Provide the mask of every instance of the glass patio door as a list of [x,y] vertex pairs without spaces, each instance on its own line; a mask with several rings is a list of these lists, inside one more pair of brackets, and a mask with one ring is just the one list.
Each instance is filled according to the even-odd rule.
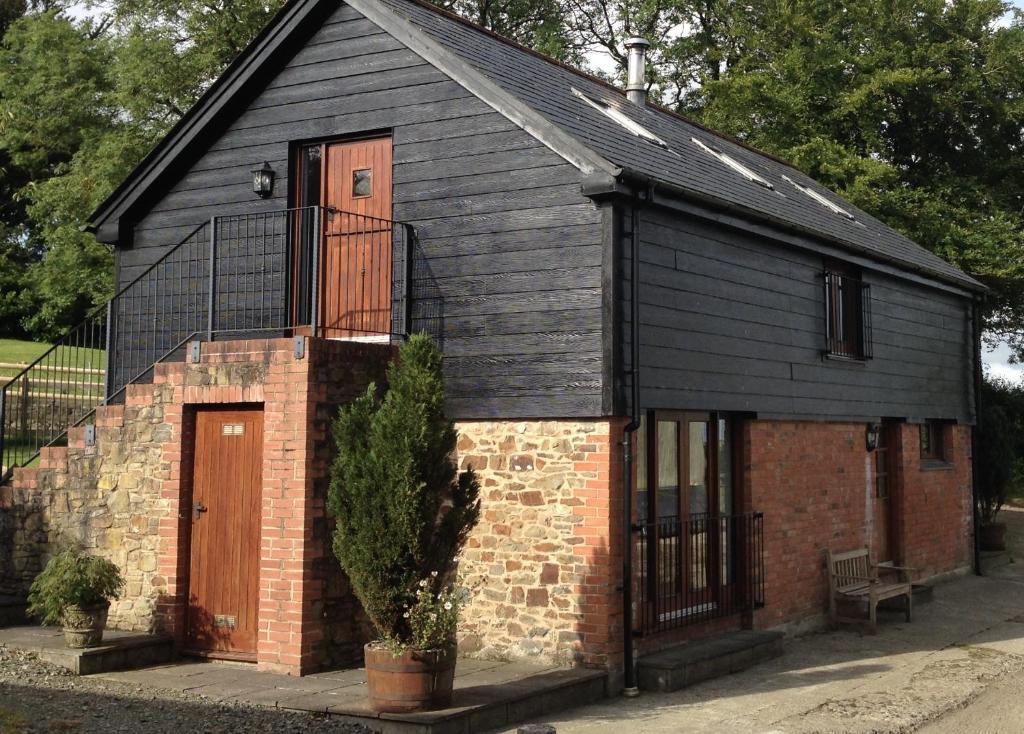
[[644,596],[653,607],[644,612],[658,624],[709,611],[717,604],[721,590],[733,580],[730,524],[733,511],[732,437],[728,418],[715,413],[694,413],[655,411],[645,416],[638,446],[637,469],[637,494],[638,526],[643,536],[642,583],[648,584]]

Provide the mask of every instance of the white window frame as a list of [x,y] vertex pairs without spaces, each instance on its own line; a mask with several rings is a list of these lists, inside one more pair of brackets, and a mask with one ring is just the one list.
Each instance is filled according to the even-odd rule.
[[782,178],[790,183],[796,188],[817,202],[830,210],[834,213],[844,217],[855,222],[855,216],[830,200],[826,197],[809,187],[798,183],[784,174]]
[[724,164],[746,178],[750,181],[770,190],[776,189],[773,184],[743,164],[721,151],[704,143],[695,137],[691,137],[691,141],[700,148],[717,159]]
[[663,148],[668,149],[668,144],[662,139],[629,117],[624,113],[607,103],[594,99],[577,89],[572,88],[573,94],[636,136],[647,140]]

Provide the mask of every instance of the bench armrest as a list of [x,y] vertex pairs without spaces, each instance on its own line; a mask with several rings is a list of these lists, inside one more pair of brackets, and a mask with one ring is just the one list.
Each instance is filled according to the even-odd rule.
[[883,565],[875,565],[874,568],[880,573],[887,571],[896,573],[905,578],[906,581],[909,582],[911,573],[917,571],[915,568],[881,564]]

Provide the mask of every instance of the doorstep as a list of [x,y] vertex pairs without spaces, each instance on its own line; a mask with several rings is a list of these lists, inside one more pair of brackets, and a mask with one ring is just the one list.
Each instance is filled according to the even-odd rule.
[[382,734],[473,734],[507,727],[529,719],[598,701],[606,697],[607,672],[599,670],[576,668],[553,668],[515,663],[461,659],[456,666],[455,688],[452,706],[441,710],[408,714],[378,714],[368,709],[365,671],[361,669],[338,670],[297,677],[256,670],[252,665],[208,661],[188,661],[126,672],[103,674],[103,678],[137,685],[167,688],[204,696],[211,699],[326,715],[359,724]]
[[665,692],[676,691],[694,684],[740,671],[767,660],[777,657],[783,653],[783,633],[778,631],[741,630],[717,637],[689,642],[663,651],[641,657],[638,664],[638,685],[641,690]]
[[54,627],[22,626],[0,629],[0,644],[9,648],[34,653],[42,660],[67,669],[79,675],[87,675],[141,667],[167,662],[174,657],[173,641],[169,636],[111,630],[105,630],[102,644],[96,647],[75,649],[67,647],[62,630]]

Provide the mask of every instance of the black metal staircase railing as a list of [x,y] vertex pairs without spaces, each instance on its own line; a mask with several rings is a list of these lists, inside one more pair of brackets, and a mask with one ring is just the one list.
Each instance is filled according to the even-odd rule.
[[634,525],[634,582],[636,586],[633,628],[639,634],[648,634],[751,611],[764,606],[763,513],[745,513],[726,515],[699,513],[682,518],[677,516],[659,518],[658,522],[645,522]]
[[128,385],[150,378],[154,365],[182,354],[188,341],[222,339],[254,333],[303,333],[315,336],[394,338],[406,335],[409,329],[411,266],[416,231],[408,224],[318,206],[256,214],[218,216],[203,224],[78,325],[62,337],[44,354],[0,388],[0,482],[5,481],[13,468],[30,463],[45,446],[60,444],[70,427],[84,423],[100,404],[118,400]]

